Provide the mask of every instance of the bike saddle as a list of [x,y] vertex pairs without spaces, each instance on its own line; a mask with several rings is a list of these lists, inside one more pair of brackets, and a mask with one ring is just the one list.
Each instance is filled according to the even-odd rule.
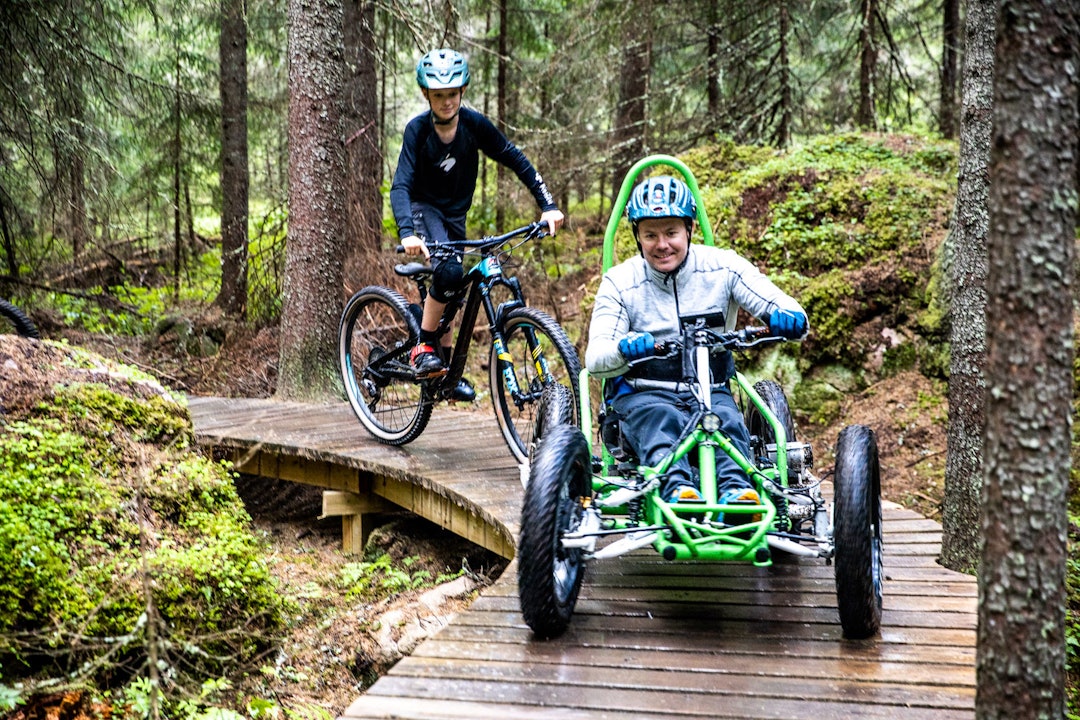
[[413,277],[426,274],[430,275],[434,270],[428,265],[418,262],[411,262],[403,264],[396,264],[394,268],[396,274],[406,277]]

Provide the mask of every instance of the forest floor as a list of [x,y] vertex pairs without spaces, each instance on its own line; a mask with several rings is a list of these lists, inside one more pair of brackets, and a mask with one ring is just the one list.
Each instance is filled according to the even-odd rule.
[[[269,544],[271,568],[299,610],[277,657],[235,689],[240,704],[251,698],[270,699],[295,713],[294,717],[335,718],[403,653],[407,653],[422,636],[402,637],[402,628],[422,626],[433,632],[467,604],[478,590],[498,577],[506,562],[413,516],[401,516],[375,534],[369,546],[388,553],[396,563],[408,563],[409,573],[426,572],[433,577],[467,568],[465,578],[433,599],[425,590],[410,590],[370,604],[348,598],[339,578],[358,560],[340,551],[340,520],[318,520],[322,498],[318,490],[285,482],[268,483],[262,479],[242,478],[238,487],[257,529]],[[840,428],[857,422],[875,429],[880,449],[884,497],[937,519],[944,473],[946,408],[940,388],[914,370],[895,375],[844,401],[838,420],[819,426],[796,420],[799,439],[813,444],[816,474],[823,476],[831,471],[833,450]],[[167,331],[152,341],[97,336],[50,326],[46,318],[43,329],[47,337],[66,340],[150,372],[175,389],[197,395],[265,397],[272,395],[278,347],[273,329],[227,331],[225,344],[214,354],[200,358],[180,349],[182,338]],[[473,412],[492,413],[488,404],[476,402]]]

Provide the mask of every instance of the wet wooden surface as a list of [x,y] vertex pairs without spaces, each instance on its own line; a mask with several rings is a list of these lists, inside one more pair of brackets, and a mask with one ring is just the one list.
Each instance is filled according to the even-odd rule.
[[[885,598],[881,637],[857,642],[842,640],[836,608],[833,568],[821,561],[795,560],[765,568],[742,565],[667,563],[650,551],[590,564],[569,632],[555,640],[535,640],[519,613],[515,564],[466,611],[393,668],[345,711],[343,718],[499,718],[815,718],[974,718],[976,587],[975,579],[937,566],[941,529],[937,523],[887,502],[885,513]],[[418,493],[441,493],[464,505],[484,509],[476,516],[503,525],[500,531],[516,537],[521,494],[519,476],[490,413],[437,408],[429,430],[406,448],[390,448],[371,441],[346,406],[315,406],[244,400],[193,399],[190,404],[199,442],[220,447],[247,448],[349,467],[415,485]]]

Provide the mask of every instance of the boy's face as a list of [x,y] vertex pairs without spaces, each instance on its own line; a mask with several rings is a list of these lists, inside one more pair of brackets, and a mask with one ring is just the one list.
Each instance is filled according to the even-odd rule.
[[679,267],[687,255],[689,242],[689,235],[685,222],[682,218],[654,218],[641,220],[638,224],[638,239],[645,259],[656,271],[670,273]]
[[459,111],[462,98],[465,88],[443,89],[424,89],[422,91],[436,119],[444,122],[452,120]]

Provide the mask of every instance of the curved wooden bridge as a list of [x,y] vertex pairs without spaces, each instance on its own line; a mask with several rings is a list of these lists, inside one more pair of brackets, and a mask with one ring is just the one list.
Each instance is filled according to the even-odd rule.
[[[831,567],[820,561],[794,560],[768,568],[664,562],[650,551],[590,565],[570,630],[564,637],[546,642],[533,639],[518,610],[515,564],[447,627],[402,660],[345,711],[343,718],[481,719],[776,718],[945,718],[974,718],[977,585],[973,578],[937,566],[941,529],[937,523],[888,503],[885,512],[885,601],[881,637],[854,643],[841,639]],[[364,537],[364,515],[392,506],[404,507],[507,557],[512,557],[522,495],[519,475],[490,413],[456,411],[441,406],[424,435],[405,448],[390,448],[371,441],[345,404],[331,406],[197,397],[189,400],[198,441],[228,453],[243,471],[326,487],[324,514],[343,515],[345,549],[358,548]]]

